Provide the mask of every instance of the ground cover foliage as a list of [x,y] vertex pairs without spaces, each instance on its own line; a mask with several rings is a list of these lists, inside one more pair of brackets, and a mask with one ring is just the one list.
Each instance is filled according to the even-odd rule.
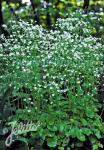
[[[35,125],[39,121],[41,124],[37,131],[23,134],[21,133],[18,139],[26,142],[25,149],[36,149],[57,149],[61,150],[68,149],[81,149],[87,140],[89,145],[86,149],[98,150],[99,148],[103,148],[103,146],[100,142],[100,140],[103,136],[104,131],[103,122],[100,115],[98,115],[99,103],[97,97],[97,88],[99,84],[99,77],[103,70],[103,56],[104,46],[101,41],[101,39],[92,36],[96,31],[96,29],[89,20],[93,20],[95,19],[92,12],[88,16],[79,11],[71,13],[69,17],[65,19],[58,19],[54,30],[49,31],[38,25],[34,26],[32,24],[22,21],[12,22],[9,31],[11,34],[7,40],[3,35],[1,37],[4,42],[0,45],[0,69],[0,91],[3,91],[0,93],[1,103],[1,109],[3,113],[0,117],[7,125],[11,122],[17,121],[17,128],[20,122],[33,121]],[[34,140],[36,143],[36,137],[39,137],[39,143],[38,148],[35,147]],[[17,149],[23,149],[23,146]]]

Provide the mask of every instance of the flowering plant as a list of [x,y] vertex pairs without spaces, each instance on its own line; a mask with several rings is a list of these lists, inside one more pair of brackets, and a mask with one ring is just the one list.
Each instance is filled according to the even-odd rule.
[[10,30],[12,33],[9,38],[10,39],[5,39],[5,43],[0,45],[0,59],[2,63],[0,81],[1,79],[1,83],[0,90],[4,91],[8,87],[13,87],[12,94],[10,98],[10,103],[12,115],[8,119],[8,121],[14,120],[21,121],[19,120],[25,121],[27,120],[37,122],[37,121],[41,122],[41,125],[36,132],[32,133],[31,132],[31,136],[39,135],[43,141],[46,141],[48,146],[54,148],[56,147],[60,150],[62,150],[66,147],[70,148],[77,147],[81,147],[87,139],[89,140],[93,150],[97,149],[103,146],[98,142],[102,135],[103,124],[102,124],[100,116],[98,114],[97,87],[99,75],[102,66],[102,62],[101,60],[103,56],[102,53],[104,46],[100,43],[100,39],[95,38],[91,36],[91,31],[89,27],[90,26],[89,22],[79,21],[72,13],[72,18],[63,19],[59,19],[56,25],[56,31],[48,31],[44,29],[40,26],[33,26],[32,24],[26,23],[22,21],[18,22],[13,22],[12,28]]

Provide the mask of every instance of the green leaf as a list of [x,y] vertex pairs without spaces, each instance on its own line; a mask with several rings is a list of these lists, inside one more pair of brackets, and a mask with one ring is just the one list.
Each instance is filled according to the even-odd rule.
[[17,140],[18,140],[27,144],[28,144],[28,139],[21,136],[18,136]]
[[98,130],[95,134],[98,139],[102,138],[101,137],[101,135],[99,131]]
[[48,138],[47,141],[47,145],[50,147],[56,147],[57,145],[57,137],[55,135],[54,138]]
[[76,137],[81,141],[85,141],[86,140],[84,135],[82,134]]
[[92,133],[90,129],[84,128],[83,131],[83,133],[87,135],[88,136]]

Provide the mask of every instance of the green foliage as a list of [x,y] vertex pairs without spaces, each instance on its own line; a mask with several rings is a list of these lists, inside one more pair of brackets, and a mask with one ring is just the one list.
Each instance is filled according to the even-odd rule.
[[[87,20],[88,17],[84,15],[80,12],[76,12],[70,14],[69,18],[65,19],[59,19],[56,25],[56,29],[53,31],[48,31],[44,29],[40,26],[33,26],[32,24],[26,23],[23,21],[17,22],[13,22],[10,30],[11,34],[9,39],[5,39],[5,43],[0,45],[0,59],[3,64],[6,68],[1,68],[1,77],[0,75],[1,84],[0,89],[5,91],[7,87],[14,87],[10,101],[11,101],[11,107],[15,111],[15,115],[11,115],[8,119],[8,122],[17,120],[18,122],[23,121],[29,120],[34,122],[34,125],[38,120],[41,124],[36,132],[31,132],[31,136],[34,137],[38,136],[42,138],[42,140],[47,142],[47,145],[51,148],[56,148],[56,147],[60,150],[62,150],[66,147],[70,148],[74,148],[82,146],[84,142],[88,139],[92,145],[93,150],[98,149],[103,146],[99,142],[99,140],[102,136],[104,130],[103,127],[100,116],[98,115],[97,86],[98,82],[99,74],[102,69],[102,55],[104,47],[101,43],[101,39],[98,39],[91,36],[93,27]],[[78,141],[75,143],[70,143],[71,139],[75,139]]]
[[[31,3],[27,3],[23,4],[21,0],[19,1],[13,1],[11,0],[10,3],[10,5],[18,16],[22,19],[24,19],[30,21],[31,19],[34,20],[34,14],[35,11],[35,15],[38,15],[38,19],[40,20],[40,24],[43,26],[48,26],[47,20],[48,16],[52,26],[53,25],[54,25],[58,17],[59,18],[64,18],[68,17],[70,13],[74,10],[82,8],[83,4],[83,1],[79,0],[75,1],[77,0],[50,0],[49,2],[46,0],[47,1],[37,0],[33,1],[34,5],[35,3],[35,8],[34,13],[32,7]],[[104,2],[102,0],[96,1],[90,0],[90,11],[98,12],[102,11],[103,13],[104,9]],[[5,21],[7,22],[11,19],[14,19],[15,17],[12,13],[8,7],[8,6],[4,0],[3,3],[3,12]],[[97,23],[99,20],[96,21],[96,22]],[[104,18],[104,13],[103,16]]]

